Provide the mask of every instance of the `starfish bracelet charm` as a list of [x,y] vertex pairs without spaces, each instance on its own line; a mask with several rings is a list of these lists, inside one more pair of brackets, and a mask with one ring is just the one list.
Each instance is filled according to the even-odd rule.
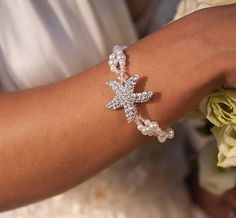
[[151,98],[153,94],[154,93],[150,91],[146,91],[139,93],[134,93],[134,88],[139,78],[138,74],[130,77],[126,80],[121,81],[111,80],[107,81],[106,84],[108,84],[113,90],[116,94],[116,96],[105,106],[109,109],[113,109],[114,110],[123,107],[126,115],[127,120],[130,124],[135,118],[137,114],[136,103],[140,103],[149,101]]

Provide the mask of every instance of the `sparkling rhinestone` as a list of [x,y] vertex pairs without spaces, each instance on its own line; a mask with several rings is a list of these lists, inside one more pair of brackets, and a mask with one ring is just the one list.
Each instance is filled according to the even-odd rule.
[[120,46],[116,45],[113,47],[113,52],[117,53],[118,51],[122,51],[122,48]]
[[108,63],[109,66],[113,65],[115,63],[111,60],[109,60]]
[[126,58],[127,57],[123,54],[118,54],[117,56],[117,60],[121,61],[122,59],[124,61]]
[[112,60],[113,60],[117,57],[116,56],[115,54],[111,54],[110,56],[109,54],[109,59]]
[[116,71],[116,66],[115,65],[111,65],[110,68],[110,69],[112,72]]
[[126,63],[125,60],[119,60],[119,65],[124,66],[125,66]]
[[118,54],[123,54],[122,48],[121,50],[117,50],[116,53],[116,54],[120,55]]

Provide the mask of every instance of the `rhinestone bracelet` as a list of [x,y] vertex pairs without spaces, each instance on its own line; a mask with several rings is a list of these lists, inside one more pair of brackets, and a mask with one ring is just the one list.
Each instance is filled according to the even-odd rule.
[[157,137],[158,140],[163,143],[169,138],[170,139],[174,137],[174,130],[170,127],[165,130],[161,129],[156,121],[151,121],[148,119],[144,119],[138,111],[137,112],[136,103],[148,102],[151,98],[154,93],[150,91],[146,91],[139,93],[134,93],[134,88],[140,76],[136,75],[129,77],[126,73],[126,56],[125,54],[127,46],[114,46],[112,54],[109,55],[108,65],[110,66],[110,70],[117,75],[118,80],[110,80],[106,82],[112,89],[117,95],[106,105],[106,108],[114,110],[118,109],[123,107],[125,112],[126,118],[129,123],[133,121],[135,122],[139,131],[144,135],[153,136]]

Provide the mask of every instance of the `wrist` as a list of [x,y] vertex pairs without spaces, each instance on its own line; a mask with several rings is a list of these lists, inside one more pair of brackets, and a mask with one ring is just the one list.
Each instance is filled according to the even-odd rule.
[[168,34],[162,34],[162,32],[157,32],[145,38],[130,48],[128,49],[129,63],[128,72],[132,75],[138,73],[144,79],[141,79],[138,89],[146,89],[154,91],[156,93],[153,97],[151,102],[140,106],[141,109],[144,114],[157,120],[164,129],[182,117],[184,113],[191,109],[194,105],[199,103],[201,99],[214,90],[220,87],[222,83],[222,78],[221,71],[207,55],[203,55],[205,49],[201,41],[195,38],[187,37],[181,40],[177,39],[175,40],[168,38]]

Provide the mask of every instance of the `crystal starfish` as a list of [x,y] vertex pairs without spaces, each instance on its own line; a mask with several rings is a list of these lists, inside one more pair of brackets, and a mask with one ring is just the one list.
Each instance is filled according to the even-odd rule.
[[137,113],[137,111],[135,103],[140,103],[148,101],[152,97],[153,93],[153,92],[149,91],[145,91],[140,93],[134,93],[134,88],[139,78],[139,76],[137,75],[133,75],[135,76],[132,76],[126,80],[119,82],[114,80],[110,80],[106,82],[112,89],[116,94],[116,96],[105,106],[109,109],[113,109],[114,110],[123,107],[126,115],[127,120],[129,123],[134,120]]

